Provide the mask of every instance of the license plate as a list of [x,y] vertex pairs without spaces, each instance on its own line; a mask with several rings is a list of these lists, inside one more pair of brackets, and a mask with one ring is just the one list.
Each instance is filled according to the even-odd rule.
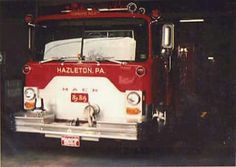
[[80,137],[76,136],[63,136],[61,139],[61,144],[62,146],[75,147],[80,147]]
[[88,94],[86,93],[71,93],[71,102],[78,103],[88,103]]

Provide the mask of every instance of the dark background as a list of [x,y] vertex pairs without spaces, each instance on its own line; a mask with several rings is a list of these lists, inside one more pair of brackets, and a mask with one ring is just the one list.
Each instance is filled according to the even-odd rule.
[[[175,24],[176,41],[174,46],[187,47],[191,51],[192,61],[194,68],[192,72],[193,79],[191,80],[193,90],[198,96],[208,112],[218,114],[211,114],[205,128],[210,128],[204,133],[209,135],[208,139],[217,141],[219,143],[224,143],[235,151],[235,119],[235,100],[236,76],[234,71],[236,66],[235,62],[236,58],[235,40],[236,36],[235,26],[236,18],[235,11],[236,1],[232,0],[138,0],[134,0],[139,6],[143,6],[148,10],[156,8],[160,10],[162,17]],[[12,120],[9,117],[10,113],[20,110],[21,106],[23,78],[21,67],[26,63],[28,57],[28,49],[27,36],[28,30],[24,20],[24,16],[30,13],[36,16],[51,13],[63,9],[65,5],[76,0],[4,0],[0,0],[0,51],[4,57],[1,65],[1,104],[2,134],[5,134],[8,129],[6,122]],[[89,6],[102,6],[100,2],[112,2],[103,0],[77,0],[79,2],[83,2]],[[204,18],[204,23],[180,23],[179,19]],[[214,61],[208,60],[209,56],[214,57]],[[125,4],[127,1],[119,1]]]

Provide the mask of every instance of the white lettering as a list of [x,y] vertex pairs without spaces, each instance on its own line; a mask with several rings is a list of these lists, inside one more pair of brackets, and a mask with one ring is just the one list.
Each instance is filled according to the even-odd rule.
[[56,70],[57,73],[66,74],[105,74],[105,72],[103,68],[99,67],[94,68],[88,67],[72,67],[74,68],[70,67],[57,67]]

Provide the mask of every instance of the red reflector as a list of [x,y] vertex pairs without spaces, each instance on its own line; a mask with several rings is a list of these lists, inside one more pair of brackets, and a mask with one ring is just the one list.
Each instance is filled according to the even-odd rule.
[[146,72],[145,68],[141,66],[139,66],[138,68],[137,66],[136,73],[139,77],[140,77],[144,76]]
[[160,17],[160,13],[157,9],[153,9],[155,10],[152,10],[152,16],[153,18],[158,19]]
[[28,65],[24,65],[22,69],[23,74],[29,74],[31,70],[31,67]]
[[24,19],[25,22],[28,23],[32,23],[33,21],[33,16],[31,14],[27,14]]

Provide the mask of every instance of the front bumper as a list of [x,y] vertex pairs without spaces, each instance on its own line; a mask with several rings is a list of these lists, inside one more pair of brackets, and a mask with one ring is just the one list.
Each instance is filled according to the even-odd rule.
[[33,114],[25,112],[21,112],[16,114],[15,115],[15,126],[17,132],[36,133],[45,134],[46,137],[60,138],[64,136],[79,136],[83,140],[90,140],[97,141],[102,138],[111,139],[134,140],[139,140],[139,132],[140,128],[138,123],[119,123],[97,122],[95,127],[89,127],[87,123],[82,123],[78,126],[71,125],[67,122],[56,122],[54,113],[38,114]]

